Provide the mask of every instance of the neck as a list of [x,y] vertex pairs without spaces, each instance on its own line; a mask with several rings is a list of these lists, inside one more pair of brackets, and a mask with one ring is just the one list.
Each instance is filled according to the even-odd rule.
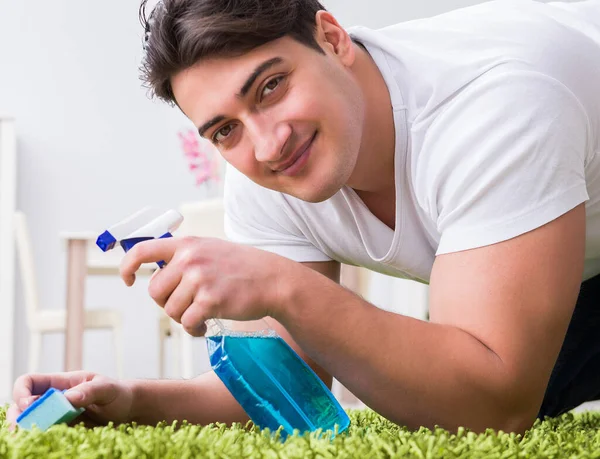
[[393,112],[390,95],[384,79],[373,59],[361,45],[356,44],[356,58],[353,69],[357,81],[364,94],[365,108],[365,114],[362,139],[356,165],[347,185],[358,191],[372,193],[386,193],[394,189],[395,180],[394,175],[395,131],[393,116]]

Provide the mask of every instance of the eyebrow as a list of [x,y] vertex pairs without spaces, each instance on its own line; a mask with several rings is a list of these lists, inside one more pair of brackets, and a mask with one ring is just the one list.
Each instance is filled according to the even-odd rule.
[[[282,57],[274,57],[264,62],[257,66],[244,83],[237,95],[238,98],[242,98],[246,96],[258,77],[267,70],[283,61]],[[206,131],[216,124],[227,118],[223,115],[217,115],[202,125],[198,128],[198,132],[203,138]]]
[[246,96],[248,92],[258,77],[264,72],[273,66],[284,61],[281,57],[274,57],[264,62],[258,66],[248,78],[242,87],[237,95],[240,98]]
[[204,137],[205,132],[210,128],[216,124],[226,119],[224,115],[219,115],[214,117],[208,121],[198,128],[198,132],[201,137]]

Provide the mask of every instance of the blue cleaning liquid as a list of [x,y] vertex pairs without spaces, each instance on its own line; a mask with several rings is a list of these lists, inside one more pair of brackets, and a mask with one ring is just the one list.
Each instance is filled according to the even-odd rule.
[[331,392],[314,372],[280,336],[247,336],[235,335],[213,336],[207,338],[207,345],[212,368],[256,425],[274,431],[283,426],[283,438],[292,433],[297,428],[301,433],[318,429],[329,430],[342,432],[349,426],[350,420]]

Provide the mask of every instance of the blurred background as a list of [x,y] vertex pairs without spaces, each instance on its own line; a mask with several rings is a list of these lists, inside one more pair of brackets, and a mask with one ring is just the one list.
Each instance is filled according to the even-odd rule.
[[[40,309],[65,310],[67,282],[66,243],[68,234],[87,232],[98,234],[108,226],[146,205],[167,209],[180,207],[181,203],[220,198],[223,166],[207,146],[195,143],[196,153],[189,151],[196,141],[192,124],[176,109],[149,99],[139,79],[143,31],[138,21],[138,0],[107,0],[100,2],[65,0],[0,0],[0,118],[4,118],[3,156],[4,203],[0,209],[0,217],[5,223],[16,207],[27,216]],[[160,309],[147,297],[147,277],[140,277],[133,288],[127,288],[116,275],[85,277],[85,310],[110,309],[120,313],[123,337],[121,348],[115,349],[110,330],[86,330],[83,339],[83,368],[117,377],[116,354],[122,355],[124,378],[155,378],[159,376]],[[6,222],[0,252],[4,268],[0,307],[0,402],[8,400],[13,379],[28,370],[29,330],[21,275],[13,269],[12,248]],[[325,0],[324,4],[344,26],[360,25],[375,28],[402,21],[436,14],[479,2],[472,0],[373,0],[367,1]],[[425,319],[427,286],[376,275],[370,279],[368,298],[380,306]],[[61,371],[64,367],[64,333],[50,333],[43,336],[38,371]],[[194,339],[192,360],[194,374],[208,369],[206,352],[201,341]],[[180,377],[171,364],[180,348],[166,346],[166,376]],[[10,163],[11,141],[6,141],[14,125],[16,163]]]

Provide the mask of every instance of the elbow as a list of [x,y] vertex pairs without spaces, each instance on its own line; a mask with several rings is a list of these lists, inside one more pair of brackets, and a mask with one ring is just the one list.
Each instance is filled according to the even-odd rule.
[[483,392],[479,392],[479,396],[471,397],[474,402],[470,412],[471,418],[464,426],[475,432],[482,433],[489,429],[508,433],[523,434],[528,430],[532,428],[537,418],[543,395],[539,395],[536,390],[526,390],[521,380],[521,384],[508,384],[500,386],[491,384]]
[[537,402],[539,397],[529,391],[523,391],[521,387],[521,390],[507,390],[497,400],[494,419],[491,419],[493,425],[489,426],[495,430],[510,433],[523,434],[532,427],[537,418],[541,402]]
[[535,377],[528,373],[523,373],[503,364],[496,372],[490,372],[485,381],[479,380],[477,386],[481,390],[479,402],[474,412],[478,414],[484,422],[477,422],[479,428],[482,432],[488,428],[507,433],[523,434],[533,427],[538,415],[546,389],[547,382]]
[[504,416],[498,420],[496,430],[508,433],[523,434],[532,427],[536,419],[536,413],[532,414],[531,412],[514,413]]
[[532,428],[537,416],[537,412],[533,413],[529,410],[508,410],[503,407],[496,405],[495,410],[493,406],[488,406],[485,413],[478,410],[478,414],[473,413],[469,420],[451,422],[449,430],[454,431],[460,427],[464,427],[476,433],[484,433],[489,429],[499,432],[521,434]]
[[522,434],[532,428],[538,417],[546,390],[547,380],[543,381],[539,379],[535,379],[519,375],[511,378],[509,383],[505,385],[500,398],[501,402],[500,404],[502,416],[499,423],[499,430],[518,434]]
[[453,431],[457,428],[461,427],[465,427],[476,433],[483,433],[489,429],[499,432],[501,431],[507,433],[523,434],[533,426],[537,416],[537,412],[533,413],[529,410],[506,409],[506,406],[490,404],[485,411],[485,413],[478,409],[478,414],[472,413],[470,419],[465,422],[453,422],[454,425],[448,430]]

